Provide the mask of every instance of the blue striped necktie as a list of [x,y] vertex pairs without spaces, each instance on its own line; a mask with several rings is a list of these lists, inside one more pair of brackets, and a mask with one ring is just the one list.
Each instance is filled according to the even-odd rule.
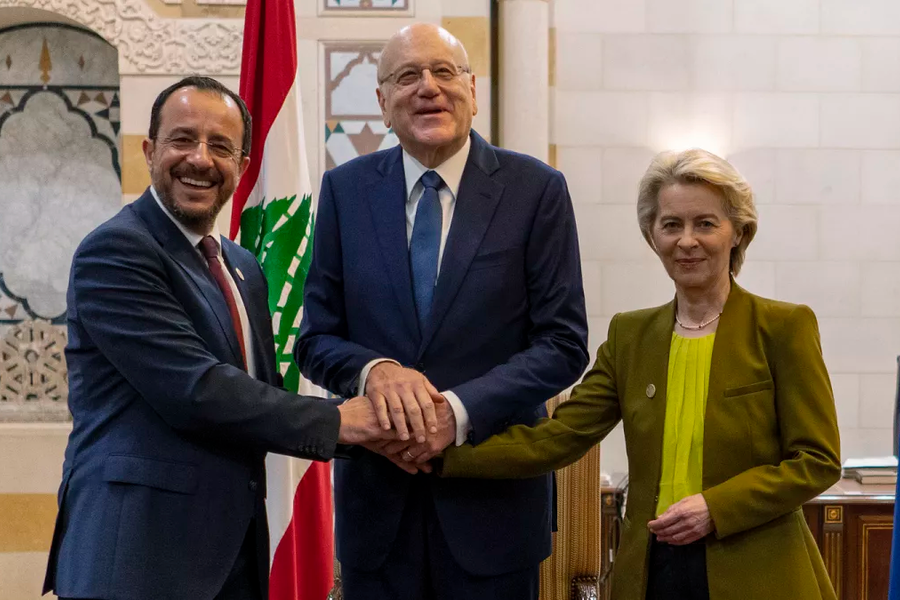
[[438,272],[438,262],[442,225],[442,213],[438,190],[445,184],[436,171],[428,171],[421,176],[420,181],[424,187],[423,193],[418,203],[410,245],[410,261],[416,308],[421,331],[424,331],[429,318]]

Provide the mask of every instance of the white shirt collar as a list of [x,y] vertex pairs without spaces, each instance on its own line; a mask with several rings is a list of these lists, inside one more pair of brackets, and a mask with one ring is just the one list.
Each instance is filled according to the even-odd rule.
[[[439,174],[455,200],[457,197],[460,183],[467,162],[471,144],[471,137],[467,137],[465,144],[459,151],[433,170]],[[413,190],[420,178],[426,171],[430,170],[413,157],[404,149],[402,153],[406,184],[407,202],[411,200]]]
[[[150,191],[154,199],[167,217],[171,220],[187,239],[192,246],[197,248],[204,235],[199,234],[188,229],[172,215],[168,208],[162,203],[158,194],[151,184]],[[220,255],[222,243],[221,236],[218,230],[217,224],[215,221],[210,235],[218,242]]]

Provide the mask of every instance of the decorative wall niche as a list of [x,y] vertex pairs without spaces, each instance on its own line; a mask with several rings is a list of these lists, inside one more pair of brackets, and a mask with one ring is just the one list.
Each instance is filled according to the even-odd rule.
[[324,159],[326,169],[330,169],[359,156],[396,145],[398,141],[393,131],[384,125],[374,90],[377,86],[377,61],[384,42],[345,42],[337,43],[323,42],[325,93],[325,136]]
[[0,298],[0,421],[35,421],[68,419],[66,373],[64,356],[66,295],[71,260],[78,243],[91,229],[114,214],[121,206],[118,55],[116,49],[96,34],[75,27],[53,23],[22,25],[0,30],[0,168]]

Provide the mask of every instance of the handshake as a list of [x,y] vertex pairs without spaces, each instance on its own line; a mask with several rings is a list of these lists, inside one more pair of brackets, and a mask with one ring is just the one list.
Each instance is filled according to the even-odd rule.
[[365,395],[348,400],[340,406],[341,422],[338,443],[360,445],[383,456],[408,473],[431,472],[430,460],[456,440],[456,418],[448,402],[421,372],[389,362],[380,362],[371,369],[366,380]]

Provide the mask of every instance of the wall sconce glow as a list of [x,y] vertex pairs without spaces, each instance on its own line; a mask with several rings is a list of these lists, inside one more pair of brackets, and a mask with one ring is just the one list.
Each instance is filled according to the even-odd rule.
[[680,151],[691,148],[700,148],[706,150],[724,158],[730,150],[722,139],[707,132],[692,132],[682,135],[660,136],[653,145],[655,150],[659,151],[668,150]]

